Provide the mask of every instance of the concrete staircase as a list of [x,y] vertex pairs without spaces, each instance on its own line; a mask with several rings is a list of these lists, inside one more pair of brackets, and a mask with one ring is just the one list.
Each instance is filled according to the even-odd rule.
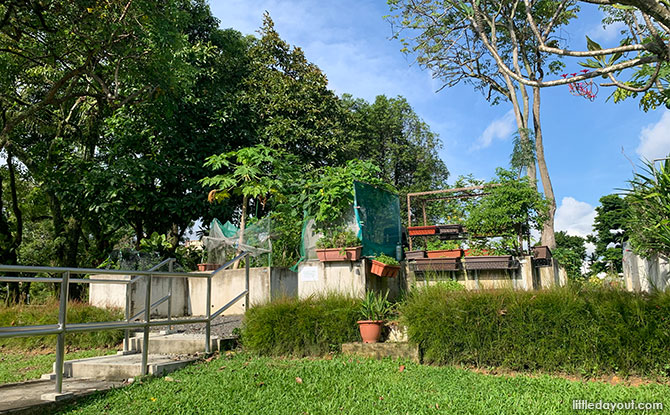
[[[112,355],[64,361],[64,377],[73,378],[85,378],[101,380],[125,380],[141,375],[141,354],[143,342],[142,334],[137,334],[129,339],[129,350]],[[205,337],[201,334],[169,333],[150,333],[148,356],[148,373],[155,376],[162,376],[179,369],[197,360],[199,354],[205,353]],[[223,339],[213,336],[211,340],[211,351],[230,350],[236,343],[236,339]],[[55,374],[42,375],[42,379],[55,379]]]

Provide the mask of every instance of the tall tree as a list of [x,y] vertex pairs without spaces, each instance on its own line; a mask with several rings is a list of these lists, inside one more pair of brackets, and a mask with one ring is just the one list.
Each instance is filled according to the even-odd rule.
[[611,272],[621,273],[623,268],[622,261],[623,255],[622,244],[627,235],[624,230],[627,216],[627,204],[625,199],[616,194],[611,194],[600,198],[600,206],[596,207],[596,215],[593,227],[595,234],[588,238],[589,242],[594,243],[596,247],[594,254],[595,261],[591,266],[591,271],[594,273],[611,271]]

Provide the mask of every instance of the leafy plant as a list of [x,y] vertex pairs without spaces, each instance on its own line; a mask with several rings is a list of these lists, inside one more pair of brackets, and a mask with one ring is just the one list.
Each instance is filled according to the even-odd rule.
[[426,249],[430,251],[437,250],[452,250],[459,249],[460,247],[459,243],[455,241],[451,240],[442,240],[435,238],[426,238]]
[[381,254],[377,256],[373,259],[375,260],[382,263],[386,265],[399,265],[399,262],[394,258],[390,256],[383,254]]
[[363,320],[370,320],[375,321],[380,320],[384,320],[389,316],[393,309],[392,305],[388,300],[388,290],[384,294],[371,291],[367,291],[365,298],[361,301],[360,310],[360,314]]
[[360,246],[361,245],[361,241],[352,230],[341,230],[336,232],[331,233],[322,237],[318,240],[316,245],[318,249],[341,248]]

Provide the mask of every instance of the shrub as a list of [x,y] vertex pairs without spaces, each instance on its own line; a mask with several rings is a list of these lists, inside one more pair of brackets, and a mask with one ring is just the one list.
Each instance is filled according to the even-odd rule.
[[[17,305],[0,308],[0,327],[58,324],[59,301],[53,298],[44,304],[36,305]],[[79,349],[88,348],[116,347],[123,340],[123,330],[114,330],[112,331],[103,331],[72,333],[66,335],[66,347]],[[118,321],[123,318],[123,313],[118,309],[105,309],[78,302],[70,302],[68,306],[67,323],[76,323]],[[57,336],[53,335],[15,338],[6,338],[0,339],[0,347],[16,348],[20,349],[47,348],[55,347]]]
[[300,300],[296,298],[285,298],[252,307],[245,315],[241,338],[243,346],[251,352],[263,355],[312,356],[325,354],[331,351],[339,351],[342,343],[360,340],[356,323],[360,312],[360,300],[340,295],[329,294],[322,296],[316,296]]
[[603,373],[639,374],[643,375],[670,374],[670,294],[660,294],[648,297],[613,289],[584,285],[534,292],[513,291],[509,290],[480,292],[450,291],[439,286],[422,288],[411,292],[401,308],[401,314],[407,327],[410,340],[420,345],[426,362],[441,364],[460,364],[484,367],[494,366],[517,370],[559,371],[587,375]]

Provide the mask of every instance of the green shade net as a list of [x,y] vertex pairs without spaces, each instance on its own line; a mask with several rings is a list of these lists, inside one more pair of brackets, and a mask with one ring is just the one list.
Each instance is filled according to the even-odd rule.
[[396,257],[396,247],[401,244],[401,228],[399,199],[397,194],[363,183],[354,181],[354,203],[356,219],[359,226],[359,234],[363,247],[362,256],[375,256],[379,254],[385,254],[392,257]]

